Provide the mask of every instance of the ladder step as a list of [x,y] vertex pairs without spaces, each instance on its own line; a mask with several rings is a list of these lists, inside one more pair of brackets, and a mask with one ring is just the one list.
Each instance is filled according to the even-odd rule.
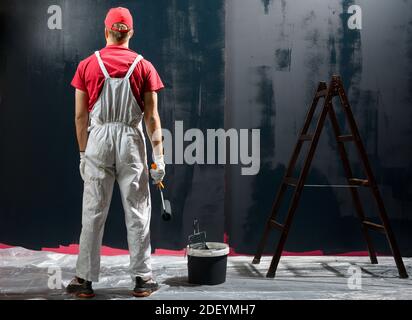
[[312,141],[313,139],[313,135],[311,134],[305,134],[300,136],[300,141]]
[[282,231],[284,227],[283,225],[279,223],[274,220],[271,219],[270,222],[269,221],[271,227],[279,230]]
[[365,186],[369,186],[369,180],[362,179],[358,179],[354,178],[353,179],[349,179],[349,183],[352,185]]
[[317,91],[316,98],[325,97],[326,97],[326,96],[328,92],[328,90],[326,89],[318,92]]
[[284,183],[290,186],[296,187],[298,183],[298,179],[296,179],[291,177],[287,177],[284,179]]
[[368,221],[363,221],[363,224],[369,228],[374,230],[385,234],[386,232],[386,231],[383,225],[376,224]]
[[338,141],[340,142],[344,142],[353,141],[355,140],[353,135],[342,135],[338,137]]

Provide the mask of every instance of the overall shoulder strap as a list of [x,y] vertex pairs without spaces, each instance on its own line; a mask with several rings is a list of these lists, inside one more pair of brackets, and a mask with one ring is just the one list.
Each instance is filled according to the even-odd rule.
[[95,54],[97,58],[99,65],[106,79],[110,78],[110,77],[107,71],[101,58],[100,53],[99,51],[96,51]]
[[127,73],[125,77],[125,79],[129,79],[137,65],[143,58],[143,56],[139,55],[138,55],[131,66]]

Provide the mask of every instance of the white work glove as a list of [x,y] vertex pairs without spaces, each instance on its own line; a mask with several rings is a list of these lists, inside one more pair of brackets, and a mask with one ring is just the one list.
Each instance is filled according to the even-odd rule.
[[84,182],[85,178],[85,152],[80,152],[80,163],[79,168],[80,174]]
[[163,181],[163,179],[165,175],[165,167],[164,156],[162,155],[153,155],[153,157],[154,165],[152,165],[152,169],[150,169],[150,173],[154,184],[158,184]]

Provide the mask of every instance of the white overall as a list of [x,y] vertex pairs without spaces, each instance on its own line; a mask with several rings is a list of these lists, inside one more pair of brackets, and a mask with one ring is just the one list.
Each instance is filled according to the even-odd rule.
[[146,154],[146,147],[142,124],[143,114],[131,90],[129,79],[138,63],[143,57],[139,54],[124,78],[110,78],[101,58],[99,52],[95,52],[105,79],[103,89],[90,115],[89,136],[85,153],[85,176],[83,200],[82,229],[80,240],[80,250],[77,262],[76,275],[81,278],[90,281],[97,282],[99,277],[100,261],[100,253],[105,223],[111,201],[114,181],[118,181],[126,221],[128,245],[130,254],[130,272],[133,279],[138,276],[145,278],[151,278],[151,251],[149,230],[151,213],[151,206],[149,186],[149,177]]

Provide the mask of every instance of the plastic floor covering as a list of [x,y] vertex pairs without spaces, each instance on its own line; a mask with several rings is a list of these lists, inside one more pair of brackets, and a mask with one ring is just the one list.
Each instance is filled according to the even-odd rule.
[[[217,300],[245,299],[249,300],[272,299],[412,299],[412,279],[400,279],[392,257],[379,257],[379,265],[370,265],[368,257],[294,257],[288,256],[281,259],[276,278],[270,279],[265,277],[271,258],[263,257],[260,265],[251,265],[252,257],[229,257],[226,283],[216,286],[201,286],[189,284],[187,280],[187,261],[186,257],[166,256],[154,256],[152,262],[155,277],[161,286],[160,290],[146,299],[179,300],[194,300],[198,299]],[[70,295],[66,294],[64,288],[75,274],[76,255],[71,255],[40,251],[33,251],[18,247],[0,250],[0,299],[75,299]],[[129,257],[126,255],[102,257],[100,281],[93,285],[97,299],[135,299],[130,293],[133,286],[128,270]],[[412,278],[412,258],[404,258],[408,273]],[[60,274],[61,282],[58,281]]]

